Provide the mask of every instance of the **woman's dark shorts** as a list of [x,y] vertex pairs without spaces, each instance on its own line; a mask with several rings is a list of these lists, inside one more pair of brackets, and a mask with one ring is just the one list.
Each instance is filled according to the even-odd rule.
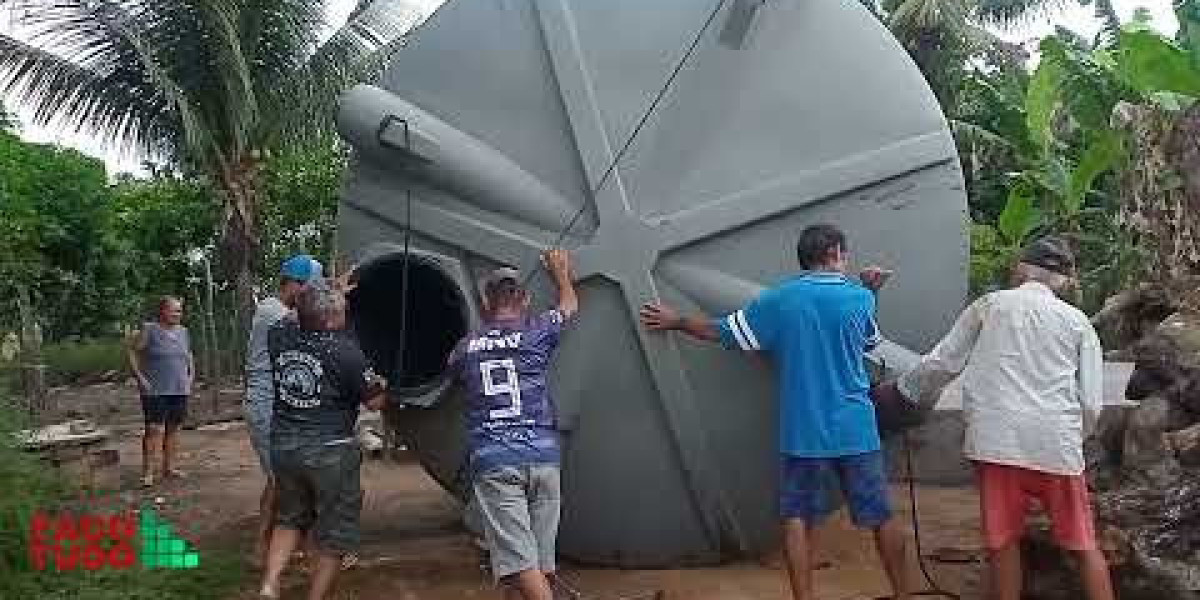
[[164,425],[168,427],[177,427],[185,420],[188,395],[158,395],[148,396],[142,395],[141,399],[144,417],[144,421],[147,426],[156,425]]

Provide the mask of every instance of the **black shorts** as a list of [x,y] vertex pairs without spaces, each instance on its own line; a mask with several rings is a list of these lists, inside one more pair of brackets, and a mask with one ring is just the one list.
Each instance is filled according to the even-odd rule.
[[166,395],[146,396],[141,396],[145,425],[163,425],[174,427],[182,423],[186,415],[187,395]]

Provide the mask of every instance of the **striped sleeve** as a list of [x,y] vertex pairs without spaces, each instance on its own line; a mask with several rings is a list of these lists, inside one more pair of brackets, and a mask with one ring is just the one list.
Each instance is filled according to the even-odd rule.
[[720,335],[722,344],[727,348],[748,351],[769,351],[773,345],[776,326],[773,307],[773,296],[768,291],[745,307],[716,320],[714,324]]

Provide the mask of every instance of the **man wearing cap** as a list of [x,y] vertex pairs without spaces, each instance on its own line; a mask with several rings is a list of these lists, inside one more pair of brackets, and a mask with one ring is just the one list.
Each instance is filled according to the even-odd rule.
[[1102,406],[1103,357],[1099,340],[1087,316],[1055,295],[1071,285],[1075,270],[1073,253],[1061,239],[1045,238],[1027,246],[1013,272],[1013,288],[986,294],[967,308],[944,339],[897,383],[899,391],[911,400],[933,398],[948,375],[962,375],[963,413],[966,422],[965,455],[976,464],[980,489],[982,527],[990,559],[991,583],[995,600],[1018,600],[1022,593],[1020,544],[1030,500],[1036,499],[1052,521],[1053,534],[1060,545],[1078,556],[1084,587],[1090,600],[1110,600],[1114,598],[1107,564],[1098,546],[1084,471],[1083,440],[1095,428]]
[[296,299],[308,283],[322,277],[323,269],[321,264],[310,255],[300,254],[289,258],[282,263],[278,293],[258,303],[254,314],[246,352],[246,392],[244,407],[250,440],[266,479],[260,498],[260,522],[257,543],[257,552],[261,559],[270,539],[275,513],[276,502],[275,485],[270,463],[270,427],[274,395],[267,341],[269,330],[279,321],[292,315]]
[[481,515],[494,579],[505,585],[505,598],[529,600],[552,600],[551,579],[555,570],[555,545],[560,511],[559,444],[555,420],[555,405],[549,393],[548,370],[562,330],[578,310],[578,301],[570,273],[569,258],[565,250],[548,251],[543,260],[558,290],[557,307],[535,316],[528,315],[529,297],[518,272],[509,268],[498,269],[484,279],[482,294],[486,316],[482,328],[459,341],[448,361],[466,386],[469,459],[474,499]]

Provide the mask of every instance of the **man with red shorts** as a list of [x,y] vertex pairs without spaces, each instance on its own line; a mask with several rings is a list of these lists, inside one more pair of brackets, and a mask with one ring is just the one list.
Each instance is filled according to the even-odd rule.
[[1013,273],[1015,288],[988,294],[976,301],[960,316],[950,333],[910,372],[898,381],[898,390],[910,399],[928,398],[948,376],[961,374],[964,417],[966,421],[965,455],[977,465],[984,536],[990,558],[991,582],[994,600],[1020,600],[1022,582],[1020,544],[1030,506],[1034,501],[1051,517],[1053,534],[1060,546],[1078,556],[1084,587],[1090,600],[1114,599],[1108,566],[1098,546],[1084,471],[1083,440],[1095,427],[1102,405],[1102,354],[1100,341],[1085,314],[1055,296],[1070,282],[1075,270],[1073,254],[1063,241],[1051,237],[1032,243],[1023,253]]

